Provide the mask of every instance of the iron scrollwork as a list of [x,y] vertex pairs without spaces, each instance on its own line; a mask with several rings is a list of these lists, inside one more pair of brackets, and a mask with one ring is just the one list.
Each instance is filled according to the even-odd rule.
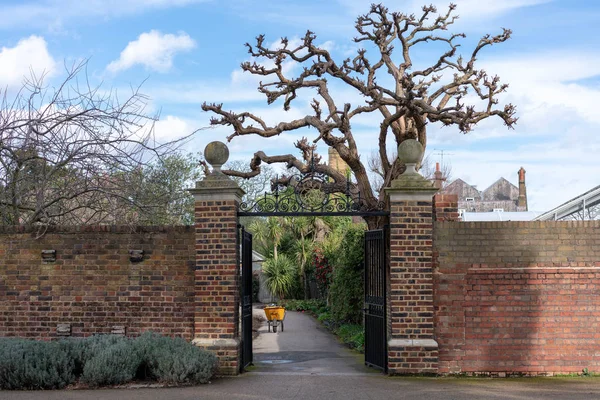
[[249,202],[241,202],[239,215],[373,215],[387,215],[384,203],[378,203],[375,208],[369,207],[358,191],[356,195],[351,194],[350,185],[350,180],[347,181],[345,192],[333,191],[328,176],[315,170],[311,163],[312,168],[308,173],[291,175],[289,187],[276,183],[272,186],[272,193],[266,193],[262,196]]

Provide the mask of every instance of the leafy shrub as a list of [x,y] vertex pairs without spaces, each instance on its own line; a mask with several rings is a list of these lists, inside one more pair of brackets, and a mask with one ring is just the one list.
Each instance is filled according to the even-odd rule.
[[345,324],[340,326],[336,329],[336,333],[345,344],[360,351],[364,351],[364,330],[361,325],[351,324]]
[[321,309],[326,308],[325,304],[323,300],[315,299],[311,299],[309,300],[290,300],[280,301],[279,304],[291,311],[306,311],[311,313],[317,315]]
[[214,373],[216,369],[217,361],[216,357],[211,353],[206,352],[182,339],[175,339],[167,346],[162,347],[155,353],[152,365],[152,371],[160,381],[168,383],[191,383],[196,384],[203,383],[207,383]]
[[123,384],[132,380],[135,376],[138,369],[142,362],[141,356],[130,339],[122,339],[117,341],[113,344],[103,348],[95,348],[93,355],[85,361],[83,369],[82,381],[94,387],[104,385],[110,385]]
[[75,381],[74,366],[73,360],[66,349],[67,345],[62,342],[39,342],[28,339],[0,339],[0,389],[60,389]]
[[331,315],[329,312],[325,312],[320,314],[319,314],[317,318],[319,322],[324,322],[330,320],[331,320]]
[[332,279],[332,274],[333,270],[328,258],[324,256],[322,249],[317,248],[314,252],[312,262],[314,269],[314,273],[317,284],[319,291],[322,296],[327,297],[331,283]]
[[358,324],[362,323],[362,314],[364,291],[364,267],[363,263],[364,255],[364,226],[360,225],[353,225],[348,228],[343,238],[334,263],[334,267],[333,278],[329,293],[330,305],[332,315],[337,321]]
[[257,274],[253,274],[252,277],[252,294],[253,302],[259,302],[259,298],[260,286],[259,276]]
[[84,365],[102,350],[110,347],[122,341],[127,340],[124,337],[112,335],[97,335],[84,338],[70,338],[65,340],[67,350],[74,361],[75,372],[76,376],[80,376],[83,372]]
[[208,382],[215,372],[217,365],[217,360],[216,356],[193,345],[180,338],[171,338],[152,333],[145,333],[136,340],[136,349],[141,358],[142,364],[148,371],[148,375],[162,382],[172,384],[191,383],[196,384]]
[[79,339],[72,339],[50,342],[8,338],[0,338],[0,389],[59,389],[75,382],[78,378],[92,387],[127,383],[135,378],[151,378],[167,383],[206,383],[214,374],[218,359],[212,354],[200,349],[180,338],[171,338],[152,333],[146,333],[140,337],[133,339],[110,335],[102,335]]

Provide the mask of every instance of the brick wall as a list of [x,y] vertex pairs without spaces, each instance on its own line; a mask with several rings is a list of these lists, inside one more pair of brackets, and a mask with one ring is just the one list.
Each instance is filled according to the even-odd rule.
[[580,372],[585,368],[595,372],[600,370],[600,243],[600,221],[574,222],[436,222],[434,226],[434,289],[436,339],[439,345],[439,373],[525,374],[550,374]]
[[[45,339],[57,337],[57,324],[71,324],[71,336],[86,336],[99,333],[110,333],[114,326],[125,326],[127,335],[137,335],[147,329],[192,340],[194,324],[194,297],[195,241],[193,227],[149,227],[139,228],[100,226],[76,228],[49,228],[44,236],[36,239],[37,231],[28,231],[21,227],[0,227],[0,336],[20,336]],[[56,262],[42,261],[41,250],[56,250]],[[144,250],[143,260],[139,263],[130,261],[129,250]]]

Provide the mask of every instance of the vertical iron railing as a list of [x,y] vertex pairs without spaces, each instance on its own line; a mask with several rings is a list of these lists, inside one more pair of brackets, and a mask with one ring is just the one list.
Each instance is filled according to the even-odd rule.
[[364,310],[365,314],[364,322],[365,328],[365,364],[372,367],[386,371],[387,369],[387,340],[386,317],[386,234],[385,229],[369,231],[365,232],[365,251],[364,255],[365,271],[365,306]]
[[241,370],[253,363],[252,342],[252,234],[248,232],[242,227],[241,236],[242,247],[241,252],[241,276],[242,328],[242,355]]

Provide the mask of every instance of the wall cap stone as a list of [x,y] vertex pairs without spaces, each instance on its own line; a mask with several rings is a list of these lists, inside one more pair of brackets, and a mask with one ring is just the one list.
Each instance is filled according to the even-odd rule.
[[385,188],[385,193],[389,196],[390,202],[407,201],[422,201],[433,202],[433,196],[437,190],[436,188],[418,189],[411,189]]
[[388,341],[388,348],[401,347],[415,347],[434,348],[438,348],[438,343],[433,339],[392,339]]
[[[44,227],[44,235],[53,234],[93,234],[98,233],[121,234],[155,234],[181,232],[188,232],[192,234],[194,231],[193,225],[159,225],[149,226],[139,225],[137,226],[123,225],[53,225]],[[0,226],[0,234],[26,234],[39,235],[40,226],[10,225]]]
[[223,200],[221,201],[235,200],[241,202],[242,198],[245,193],[243,190],[236,185],[236,187],[208,187],[188,189],[188,190],[194,197],[195,201],[214,201]]
[[200,338],[196,338],[192,340],[192,344],[199,347],[217,347],[224,348],[228,347],[235,348],[239,347],[240,343],[240,339],[220,339]]

